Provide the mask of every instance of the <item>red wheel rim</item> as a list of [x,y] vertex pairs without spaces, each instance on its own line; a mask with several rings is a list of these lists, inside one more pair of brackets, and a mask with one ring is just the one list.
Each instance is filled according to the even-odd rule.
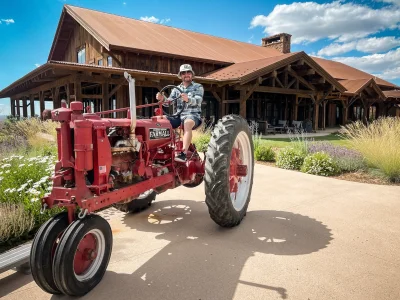
[[240,182],[240,178],[237,174],[236,170],[238,165],[241,165],[240,153],[240,149],[238,148],[233,148],[232,151],[230,161],[230,174],[229,178],[230,188],[230,193],[236,193],[238,189],[238,183]]
[[97,249],[98,243],[96,238],[92,233],[87,233],[80,242],[77,248],[74,259],[74,271],[76,275],[80,275],[84,273],[91,266],[92,262],[96,259],[97,255]]

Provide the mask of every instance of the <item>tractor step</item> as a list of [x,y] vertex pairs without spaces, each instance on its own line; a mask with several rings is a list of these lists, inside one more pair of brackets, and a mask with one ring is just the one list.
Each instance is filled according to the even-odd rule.
[[0,274],[10,269],[15,268],[20,272],[25,274],[29,274],[30,270],[29,261],[32,242],[24,244],[5,252],[0,255]]

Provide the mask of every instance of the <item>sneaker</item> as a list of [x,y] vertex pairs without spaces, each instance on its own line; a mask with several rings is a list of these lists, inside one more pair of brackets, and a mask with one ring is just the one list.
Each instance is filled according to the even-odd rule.
[[182,152],[180,154],[175,157],[175,161],[182,162],[186,162],[187,158],[186,159],[186,154]]

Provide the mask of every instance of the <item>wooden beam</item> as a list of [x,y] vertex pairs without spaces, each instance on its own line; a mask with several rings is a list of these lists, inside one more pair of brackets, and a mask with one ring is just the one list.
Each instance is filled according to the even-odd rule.
[[226,98],[226,89],[224,86],[222,89],[221,99],[222,109],[220,113],[222,114],[219,117],[221,118],[226,115],[226,103],[225,105],[224,101]]
[[222,101],[220,96],[219,96],[217,92],[213,91],[212,92],[212,93],[215,99],[219,102],[221,102]]
[[285,88],[285,87],[279,79],[278,77],[275,77],[276,82],[282,87],[280,88]]
[[109,106],[109,88],[109,84],[105,82],[102,85],[102,111],[105,111],[110,109]]
[[303,78],[297,75],[297,73],[293,71],[290,71],[289,74],[295,78],[296,78],[304,85],[311,90],[315,91],[316,90],[315,87],[310,84]]
[[10,102],[11,114],[14,118],[15,116],[15,100],[14,98],[10,98]]
[[295,97],[295,102],[293,112],[293,120],[296,121],[297,121],[298,117],[298,111],[299,101],[297,93]]
[[123,84],[119,84],[111,90],[109,94],[109,97],[112,97],[117,91],[118,90],[119,90],[122,85]]
[[[253,92],[262,92],[273,93],[290,94],[294,95],[297,94],[302,95],[306,95],[306,97],[311,97],[308,95],[312,94],[316,94],[315,91],[309,90],[288,89],[282,88],[263,86],[259,86],[255,88]],[[252,87],[248,85],[244,85],[246,86],[235,86],[234,89],[237,90],[247,90]]]
[[35,116],[35,110],[34,99],[34,95],[30,95],[30,110],[31,118]]
[[288,84],[286,88],[288,88],[288,89],[297,81],[298,82],[297,78],[293,78],[291,82]]
[[319,112],[320,97],[318,93],[315,98],[314,106],[313,127],[314,130],[318,130]]
[[44,93],[42,90],[40,93],[39,91],[39,95],[40,109],[40,116],[42,119],[42,114],[45,109],[44,94]]
[[245,90],[240,90],[240,116],[241,116],[246,119],[247,114],[246,109],[246,97],[247,95]]
[[299,70],[295,72],[300,76],[314,75],[316,73],[314,69],[308,69],[304,70]]
[[23,104],[23,117],[26,118],[27,118],[28,115],[27,110],[27,97],[23,97],[22,106]]
[[103,98],[103,94],[82,94],[81,97],[82,99],[86,98],[84,99],[101,99]]

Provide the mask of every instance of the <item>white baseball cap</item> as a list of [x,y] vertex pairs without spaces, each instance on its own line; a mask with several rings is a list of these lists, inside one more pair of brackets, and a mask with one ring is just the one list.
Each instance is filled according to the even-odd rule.
[[191,65],[189,64],[184,64],[180,66],[180,71],[179,69],[178,77],[181,78],[181,77],[180,73],[184,71],[190,71],[193,75],[194,76],[195,74],[193,70]]

